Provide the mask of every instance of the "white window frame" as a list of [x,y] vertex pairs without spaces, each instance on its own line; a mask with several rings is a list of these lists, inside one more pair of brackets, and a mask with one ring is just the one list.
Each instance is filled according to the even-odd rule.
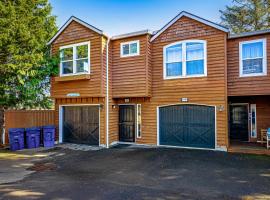
[[[90,62],[90,41],[86,41],[88,42],[84,42],[68,45],[59,47],[60,51],[63,49],[69,48],[73,48],[73,59],[68,61],[72,61],[73,63],[73,73],[65,74],[63,74],[63,67],[61,59],[60,62],[60,76],[71,76],[85,74],[90,74],[91,65]],[[82,72],[76,73],[77,64],[76,63],[77,60],[81,60],[80,59],[76,59],[76,48],[77,46],[81,46],[83,45],[88,45],[88,72]],[[61,55],[60,56],[61,58]]]
[[[266,40],[265,38],[263,39],[251,40],[247,41],[239,42],[239,76],[242,77],[262,76],[268,75],[267,74],[267,55],[266,50],[267,52],[266,45]],[[247,74],[243,74],[243,61],[242,52],[242,48],[244,44],[256,43],[257,42],[262,42],[263,44],[263,72],[261,73],[255,73]],[[251,59],[255,59],[257,58],[253,58]]]
[[[142,130],[142,105],[141,104],[137,104],[136,107],[136,138],[141,138]],[[138,110],[139,107],[140,105],[140,113],[141,117],[140,120],[141,118],[140,123],[140,136],[139,133],[139,125],[138,127],[139,121],[138,114],[139,108]]]
[[[140,41],[138,40],[134,40],[136,41],[130,41],[121,43],[120,46],[120,56],[123,57],[137,56],[140,55]],[[136,43],[137,47],[137,53],[132,53],[131,55],[130,50],[130,44],[134,44],[132,43]],[[128,44],[129,46],[129,54],[122,54],[124,53],[123,50],[123,46]]]
[[[250,104],[250,137],[253,138],[257,138],[257,117],[256,108],[256,104]],[[252,127],[253,129],[252,122],[252,111],[254,108],[255,116],[255,134],[256,135],[252,136]]]
[[[163,47],[163,77],[165,80],[168,79],[176,79],[183,78],[202,77],[206,77],[207,75],[207,42],[204,40],[186,40],[182,41],[178,41],[167,45]],[[187,75],[186,72],[186,62],[188,61],[186,58],[186,44],[189,43],[193,43],[191,42],[197,43],[201,43],[203,44],[204,52],[204,58],[203,56],[204,62],[204,74],[192,75]],[[167,48],[178,44],[181,44],[182,46],[182,75],[176,76],[167,76],[166,59],[167,61],[166,54],[166,50]]]

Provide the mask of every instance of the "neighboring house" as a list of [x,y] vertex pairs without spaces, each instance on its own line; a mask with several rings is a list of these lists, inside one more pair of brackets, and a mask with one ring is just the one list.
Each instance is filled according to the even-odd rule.
[[270,74],[267,67],[267,42],[270,38],[270,31],[257,32],[238,35],[231,35],[224,27],[189,13],[183,11],[160,30],[152,33],[147,30],[115,36],[110,38],[99,29],[75,17],[71,17],[49,42],[53,54],[61,53],[60,75],[52,78],[51,96],[55,99],[56,116],[59,136],[57,140],[61,142],[69,142],[108,146],[118,142],[131,142],[142,144],[174,146],[223,150],[227,150],[231,140],[250,141],[260,140],[260,129],[270,127]]

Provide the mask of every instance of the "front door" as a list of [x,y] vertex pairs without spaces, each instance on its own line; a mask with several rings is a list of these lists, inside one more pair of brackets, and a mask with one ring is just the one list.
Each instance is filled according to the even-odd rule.
[[230,125],[230,140],[243,141],[248,141],[249,139],[248,119],[248,104],[233,104],[231,105],[230,106],[230,117],[229,121]]
[[126,142],[134,142],[135,140],[135,107],[132,105],[120,105],[119,108],[119,141]]

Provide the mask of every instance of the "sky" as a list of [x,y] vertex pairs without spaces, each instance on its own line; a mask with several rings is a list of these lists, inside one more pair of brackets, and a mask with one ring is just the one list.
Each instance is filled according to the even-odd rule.
[[220,15],[219,10],[224,10],[226,5],[231,5],[232,0],[49,0],[53,8],[52,13],[57,16],[57,24],[59,28],[73,15],[102,30],[110,36],[148,29],[153,31],[161,28],[180,12],[182,11],[186,11],[217,23],[220,23]]

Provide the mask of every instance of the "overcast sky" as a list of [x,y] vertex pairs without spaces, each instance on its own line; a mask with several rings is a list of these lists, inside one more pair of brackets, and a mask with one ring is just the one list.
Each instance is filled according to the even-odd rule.
[[217,23],[220,23],[220,15],[219,10],[223,10],[225,6],[231,4],[232,0],[49,0],[53,8],[53,14],[57,16],[57,23],[58,27],[62,26],[69,17],[73,15],[102,30],[110,36],[136,31],[147,29],[154,30],[158,30],[180,12],[184,10]]

